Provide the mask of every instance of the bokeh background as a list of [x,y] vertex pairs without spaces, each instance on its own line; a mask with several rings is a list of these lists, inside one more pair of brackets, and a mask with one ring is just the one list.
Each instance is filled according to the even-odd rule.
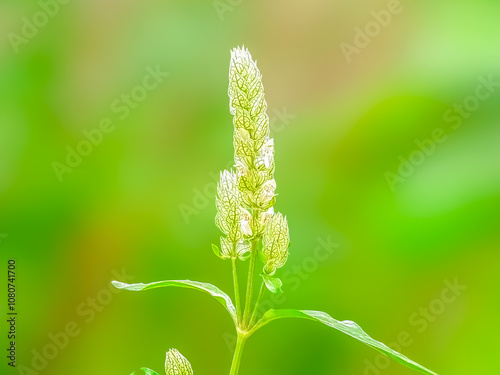
[[[492,0],[400,1],[401,12],[377,32],[372,12],[387,9],[389,1],[185,1],[75,0],[59,5],[43,26],[15,49],[11,40],[43,7],[37,1],[2,0],[0,7],[0,255],[6,275],[7,259],[17,260],[18,364],[33,369],[33,359],[41,369],[35,374],[130,374],[144,365],[162,373],[165,351],[174,346],[190,359],[196,374],[228,374],[232,353],[233,325],[222,307],[210,297],[194,291],[173,289],[110,294],[110,281],[120,276],[123,281],[142,282],[170,279],[189,279],[210,282],[229,292],[232,288],[230,264],[215,257],[209,245],[218,241],[219,232],[214,223],[214,188],[218,174],[232,159],[232,120],[228,110],[227,79],[230,48],[245,44],[257,60],[263,76],[276,147],[277,209],[288,216],[292,240],[289,262],[279,275],[287,280],[284,296],[274,302],[276,307],[325,310],[338,319],[356,320],[374,338],[390,344],[404,338],[404,354],[441,374],[496,374],[499,326],[500,90],[493,83],[487,99],[472,99],[482,79],[500,82],[500,2]],[[311,374],[384,375],[416,373],[392,361],[389,365],[373,349],[315,322],[285,320],[267,326],[250,339],[244,353],[241,374]],[[65,163],[68,147],[75,150],[85,137],[82,131],[96,129],[108,117],[116,127],[71,170],[57,177],[53,162]],[[111,104],[139,86],[150,67],[170,74],[122,119]],[[347,61],[340,44],[353,44],[357,29],[369,26],[374,37]],[[416,142],[430,138],[435,129],[443,129],[447,139],[422,157]],[[465,101],[475,109],[461,115],[460,128],[443,117]],[[77,333],[54,352],[51,337],[59,337],[69,324],[77,325]],[[324,240],[336,243],[334,253],[319,260],[314,251]],[[447,283],[464,285],[450,303]],[[388,182],[388,173],[398,174],[400,168],[404,175],[394,185]],[[22,374],[30,372],[8,369],[2,358],[2,374]],[[404,169],[411,156],[418,165]],[[7,348],[5,322],[1,342]],[[4,293],[1,310],[4,315],[7,301]],[[44,363],[36,353],[52,357]]]

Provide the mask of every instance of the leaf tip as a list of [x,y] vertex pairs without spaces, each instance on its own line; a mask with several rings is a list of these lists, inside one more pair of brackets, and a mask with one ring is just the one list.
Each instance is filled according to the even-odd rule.
[[124,289],[130,285],[128,284],[114,280],[110,282],[112,283],[112,284],[115,288],[120,289]]

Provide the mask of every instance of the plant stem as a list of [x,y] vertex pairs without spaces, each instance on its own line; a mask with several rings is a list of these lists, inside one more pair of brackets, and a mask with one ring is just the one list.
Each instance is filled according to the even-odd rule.
[[249,318],[250,310],[253,294],[253,282],[254,276],[255,266],[257,255],[257,247],[259,239],[257,238],[252,241],[252,245],[250,261],[248,275],[247,287],[245,305],[245,309],[243,317],[243,326],[247,325]]
[[232,365],[231,366],[230,375],[237,375],[239,371],[240,364],[243,350],[245,342],[246,342],[246,337],[240,334],[238,334],[238,336],[235,351],[233,357]]
[[240,292],[239,288],[238,275],[236,265],[236,259],[232,258],[233,281],[234,285],[235,301],[236,305],[237,315],[238,324],[240,324],[242,319],[241,314],[241,309]]
[[256,302],[250,321],[249,328],[253,327],[258,315],[258,308],[264,294],[266,288],[265,285],[264,281],[262,281],[261,284],[259,294],[257,298]]

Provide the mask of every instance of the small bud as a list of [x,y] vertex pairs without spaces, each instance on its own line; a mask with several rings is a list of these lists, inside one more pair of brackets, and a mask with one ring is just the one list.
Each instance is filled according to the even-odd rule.
[[170,349],[166,354],[166,360],[165,365],[166,375],[193,375],[193,371],[191,366],[189,362],[178,350],[174,349]]
[[288,256],[289,236],[289,230],[286,218],[285,219],[281,213],[277,213],[269,219],[269,221],[264,231],[263,240],[263,253],[266,258],[266,262],[264,270],[267,274],[272,275],[275,273],[276,269],[282,267],[286,262]]
[[274,214],[274,209],[275,208],[271,207],[266,211],[262,212],[261,213],[257,212],[253,224],[254,222],[254,233],[257,235],[262,235],[264,231],[266,226],[270,219]]
[[248,236],[252,236],[252,216],[247,210],[242,208],[241,211],[241,219],[240,223],[241,227],[241,231],[244,235]]
[[268,211],[263,212],[260,218],[260,224],[264,227],[265,227],[269,220],[273,217],[274,213],[274,208],[272,207],[267,210]]
[[236,173],[225,171],[221,173],[220,180],[217,187],[216,208],[217,206],[216,224],[224,234],[228,236],[229,241],[235,243],[241,239],[242,235],[240,227],[241,194],[238,188]]
[[258,193],[258,199],[257,204],[262,207],[267,205],[275,195],[276,183],[274,179],[265,182],[259,190]]
[[238,177],[243,176],[247,176],[249,171],[247,164],[241,159],[237,158],[235,162],[235,167],[237,171],[238,175]]
[[259,151],[258,159],[257,164],[261,163],[262,164],[263,164],[266,169],[271,169],[274,165],[274,140],[272,139],[268,139],[270,140],[267,140]]

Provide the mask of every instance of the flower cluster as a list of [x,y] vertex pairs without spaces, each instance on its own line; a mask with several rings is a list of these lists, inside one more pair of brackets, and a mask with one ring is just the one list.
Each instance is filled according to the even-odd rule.
[[284,265],[288,255],[289,236],[287,220],[281,215],[274,213],[276,183],[274,179],[275,164],[274,159],[274,140],[269,138],[269,119],[266,113],[267,108],[261,74],[247,49],[243,48],[236,48],[231,51],[231,59],[229,73],[229,85],[230,111],[233,116],[234,134],[233,141],[236,172],[230,171],[222,171],[217,190],[216,205],[217,209],[216,224],[226,236],[221,238],[221,249],[218,254],[222,259],[245,259],[251,248],[251,240],[263,238],[262,254],[265,259],[265,272],[272,275],[277,268]]
[[245,205],[258,210],[266,210],[274,205],[276,184],[274,180],[274,145],[273,140],[269,138],[269,119],[266,113],[267,105],[265,100],[261,74],[247,49],[235,48],[231,53],[231,59],[229,73],[229,83],[230,111],[233,116],[234,134],[233,142],[235,153],[235,165],[238,172],[238,186],[242,193],[242,198]]

